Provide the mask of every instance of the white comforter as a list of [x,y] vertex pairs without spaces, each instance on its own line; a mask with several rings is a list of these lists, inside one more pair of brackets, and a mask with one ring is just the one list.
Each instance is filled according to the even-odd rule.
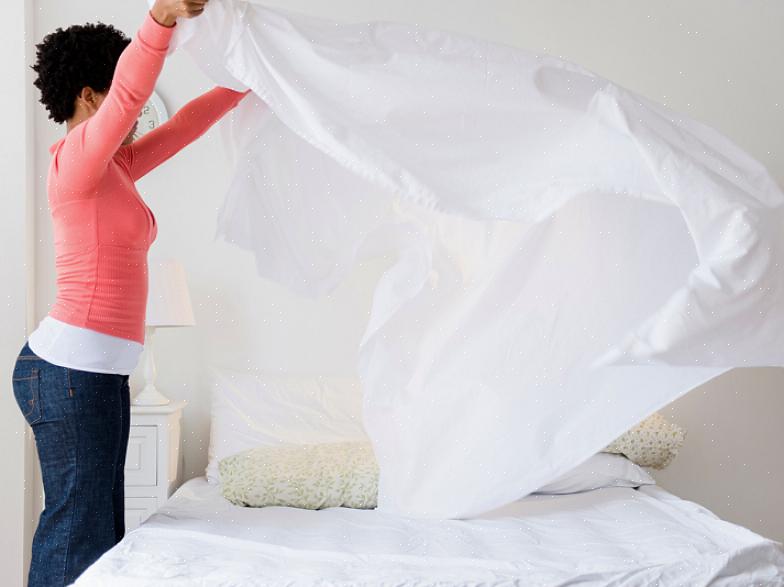
[[90,567],[76,583],[79,587],[183,585],[220,586],[413,586],[436,585],[612,586],[784,586],[784,554],[781,545],[719,518],[697,504],[679,498],[655,486],[634,489],[612,488],[565,496],[531,496],[476,519],[443,521],[401,518],[381,512],[338,508],[316,511],[277,507],[258,509],[235,507],[221,497],[219,488],[198,477],[185,484],[161,510]]

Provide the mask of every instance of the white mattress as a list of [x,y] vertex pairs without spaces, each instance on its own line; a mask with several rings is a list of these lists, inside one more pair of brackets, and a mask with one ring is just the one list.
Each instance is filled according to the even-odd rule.
[[443,521],[403,519],[379,512],[337,508],[315,511],[278,507],[257,509],[236,507],[221,497],[219,488],[198,477],[184,484],[164,507],[91,566],[77,582],[77,586],[172,585],[232,586],[379,585],[410,586],[439,585],[612,586],[784,585],[784,552],[780,544],[719,518],[701,506],[679,498],[654,485],[640,489],[610,488],[566,496],[531,496],[476,519]]

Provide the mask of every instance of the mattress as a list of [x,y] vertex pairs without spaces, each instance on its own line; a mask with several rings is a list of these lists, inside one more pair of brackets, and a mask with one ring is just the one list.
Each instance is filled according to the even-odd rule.
[[461,520],[406,519],[374,510],[329,509],[313,511],[282,507],[244,508],[232,505],[221,496],[219,486],[209,484],[203,477],[187,481],[161,509],[93,564],[75,584],[81,587],[182,585],[223,586],[449,586],[652,586],[779,586],[784,585],[784,552],[782,545],[717,517],[702,506],[680,498],[654,485],[638,489],[606,488],[577,494],[553,496],[533,495],[476,518]]

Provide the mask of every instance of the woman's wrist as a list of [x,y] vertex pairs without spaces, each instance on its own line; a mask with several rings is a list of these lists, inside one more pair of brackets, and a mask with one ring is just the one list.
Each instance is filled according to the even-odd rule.
[[170,14],[159,9],[157,5],[152,7],[149,11],[149,13],[154,20],[159,24],[166,27],[170,28],[176,25],[176,17]]

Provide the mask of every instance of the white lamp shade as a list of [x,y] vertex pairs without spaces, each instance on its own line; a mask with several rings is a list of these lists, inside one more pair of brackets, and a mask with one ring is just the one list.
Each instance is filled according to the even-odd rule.
[[195,322],[184,268],[180,262],[173,260],[151,261],[148,266],[149,284],[146,314],[146,325],[156,327],[194,326]]

